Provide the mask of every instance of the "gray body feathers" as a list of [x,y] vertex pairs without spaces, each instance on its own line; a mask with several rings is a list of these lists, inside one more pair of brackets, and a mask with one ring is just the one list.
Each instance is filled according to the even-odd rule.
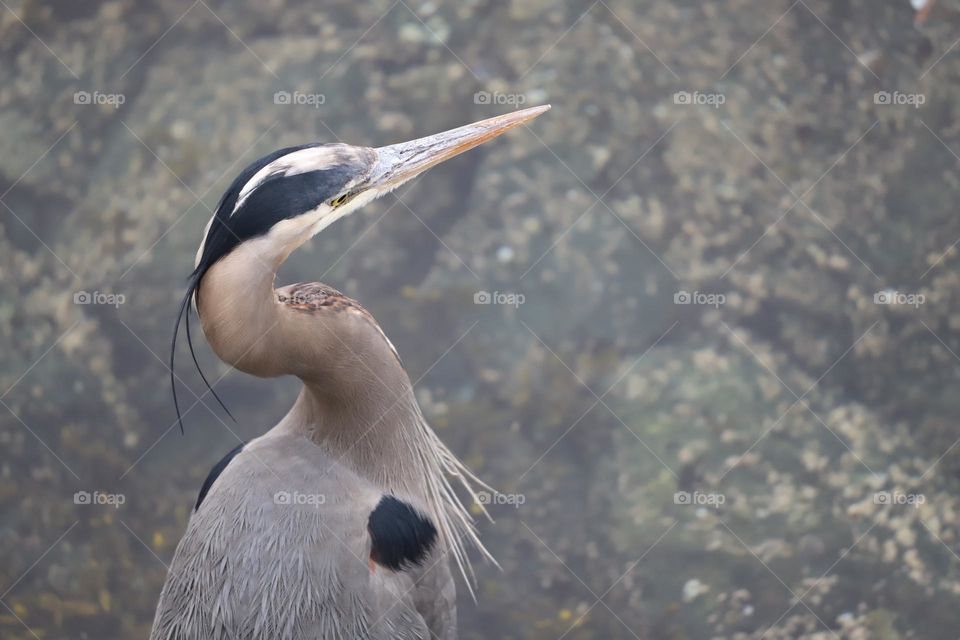
[[367,530],[368,519],[384,492],[325,454],[320,446],[298,435],[272,431],[248,444],[226,467],[188,523],[187,531],[176,550],[159,603],[151,640],[266,639],[293,640],[454,638],[456,634],[455,587],[442,545],[436,545],[420,565],[412,565],[395,572],[370,563],[371,540]]

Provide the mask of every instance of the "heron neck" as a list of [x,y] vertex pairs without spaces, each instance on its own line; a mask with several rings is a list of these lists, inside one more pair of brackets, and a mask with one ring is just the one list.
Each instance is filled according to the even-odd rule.
[[204,333],[210,346],[223,361],[240,370],[261,377],[270,377],[285,374],[282,354],[277,348],[280,341],[281,310],[275,296],[273,287],[276,273],[285,256],[266,254],[257,244],[257,240],[243,244],[211,267],[204,275],[197,293],[196,304]]
[[333,313],[326,321],[307,313],[298,312],[279,302],[273,287],[277,270],[294,246],[275,254],[269,242],[247,241],[210,268],[204,276],[198,301],[198,310],[208,342],[221,359],[244,372],[260,376],[296,375],[304,385],[291,410],[269,433],[292,433],[305,437],[324,449],[334,459],[385,491],[414,498],[436,519],[441,538],[462,570],[469,565],[463,544],[468,541],[490,558],[477,537],[470,514],[458,498],[446,476],[453,477],[475,501],[474,476],[439,439],[422,417],[408,376],[379,328],[349,313]]
[[395,396],[376,392],[348,399],[333,397],[325,388],[306,382],[293,406],[275,429],[281,432],[293,432],[302,435],[321,447],[336,461],[350,468],[382,489],[426,499],[427,474],[438,471],[424,468],[422,454],[431,446],[422,436],[419,422],[421,418],[408,379]]
[[299,433],[325,449],[332,457],[383,488],[423,497],[427,472],[420,461],[422,452],[429,446],[419,425],[422,420],[408,377],[382,333],[372,323],[349,314],[323,310],[315,314],[294,310],[278,301],[274,286],[275,274],[287,255],[266,253],[269,244],[253,241],[243,244],[208,270],[203,279],[197,306],[207,341],[222,360],[242,371],[262,377],[295,375],[305,386],[290,411],[275,430]]

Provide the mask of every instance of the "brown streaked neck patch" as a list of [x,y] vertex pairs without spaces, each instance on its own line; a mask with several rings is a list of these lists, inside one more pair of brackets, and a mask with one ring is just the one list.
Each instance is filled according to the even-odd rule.
[[372,315],[358,302],[326,284],[315,282],[308,282],[284,286],[276,291],[278,301],[291,310],[309,314],[321,313],[325,308],[331,310],[335,313],[355,313],[372,328],[380,336],[396,358],[398,364],[402,367],[402,362],[396,349]]

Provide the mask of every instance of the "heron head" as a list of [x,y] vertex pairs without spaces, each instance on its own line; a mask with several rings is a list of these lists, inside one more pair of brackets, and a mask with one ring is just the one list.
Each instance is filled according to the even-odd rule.
[[282,260],[295,248],[333,222],[358,209],[440,163],[531,120],[549,109],[548,105],[517,111],[418,139],[378,148],[314,143],[281,149],[261,158],[247,167],[228,188],[209,223],[195,262],[197,283],[207,269],[247,240],[265,238],[269,258]]
[[[194,354],[190,331],[190,313],[194,302],[199,302],[204,276],[216,265],[232,254],[241,262],[255,260],[265,268],[275,270],[294,249],[332,223],[438,164],[531,120],[551,108],[546,105],[516,111],[429,136],[379,148],[315,143],[280,149],[253,162],[238,175],[225,192],[208,224],[196,256],[195,266],[177,316],[170,352],[171,383],[174,388],[174,402],[179,420],[180,413],[173,373],[177,336],[181,322],[186,318],[187,341],[195,364],[208,388],[222,407],[227,409],[207,381]],[[248,250],[234,253],[240,246]]]

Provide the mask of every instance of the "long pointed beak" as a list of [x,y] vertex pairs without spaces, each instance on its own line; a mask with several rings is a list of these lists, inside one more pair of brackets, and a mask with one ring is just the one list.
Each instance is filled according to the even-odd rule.
[[432,167],[463,152],[473,148],[531,120],[550,109],[550,104],[526,109],[483,120],[433,135],[375,149],[378,159],[365,187],[384,192],[396,187]]

